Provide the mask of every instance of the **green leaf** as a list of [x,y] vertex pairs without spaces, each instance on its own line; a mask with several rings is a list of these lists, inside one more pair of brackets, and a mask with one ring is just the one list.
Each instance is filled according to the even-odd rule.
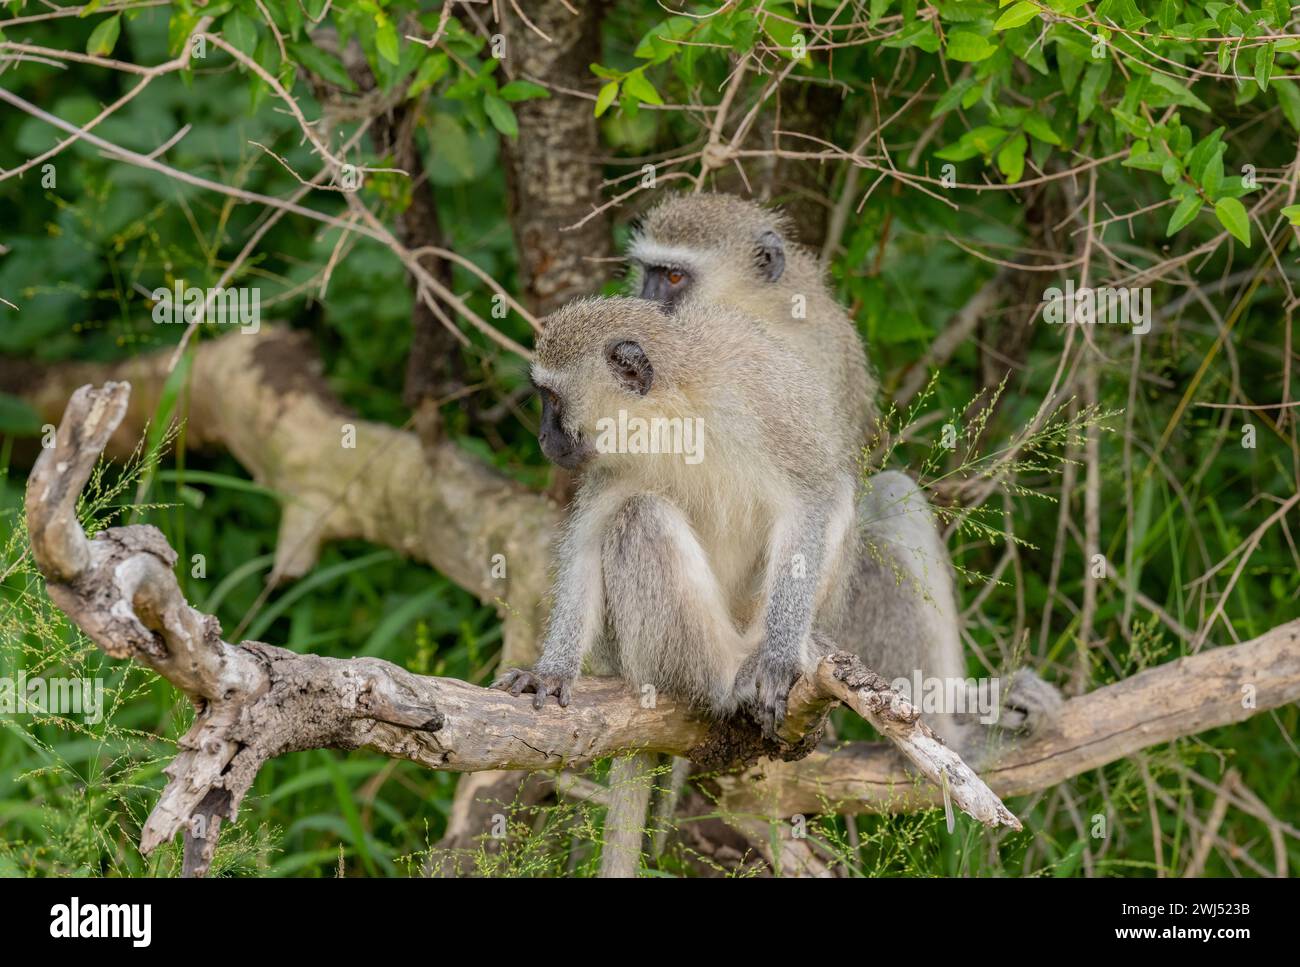
[[936,152],[936,156],[942,160],[961,161],[970,159],[978,155],[990,156],[995,149],[1007,138],[1008,132],[1004,129],[989,125],[983,125],[966,132],[955,144]]
[[400,45],[396,29],[393,23],[385,17],[376,17],[377,29],[375,37],[376,50],[383,59],[396,66],[400,61]]
[[257,42],[257,26],[251,18],[236,9],[230,13],[223,19],[221,33],[230,45],[245,55],[251,56],[256,48]]
[[356,85],[340,62],[330,55],[308,41],[290,43],[288,50],[308,70],[335,85],[349,92],[355,91]]
[[1023,126],[1027,133],[1039,140],[1051,145],[1060,146],[1062,142],[1059,136],[1051,127],[1047,119],[1040,114],[1032,113],[1026,116],[1023,122]]
[[1172,236],[1190,223],[1200,211],[1204,203],[1200,195],[1192,194],[1182,200],[1176,207],[1169,221],[1166,232],[1166,236]]
[[641,40],[632,56],[659,63],[686,49],[672,40],[681,40],[695,28],[695,21],[687,17],[670,17],[665,21],[657,23]]
[[1174,0],[1161,0],[1157,10],[1157,22],[1162,30],[1167,31],[1173,27],[1177,18],[1177,7]]
[[[793,12],[790,8],[783,8],[768,4],[770,9],[762,14],[762,29],[774,46],[780,49],[781,53],[787,56],[792,56],[792,50],[799,27],[789,21],[795,19]],[[782,19],[766,14],[775,14],[787,19]]]
[[933,119],[947,113],[955,108],[965,94],[975,83],[973,78],[967,77],[950,86],[938,99],[929,117]]
[[1038,16],[1040,10],[1037,4],[1025,0],[1021,0],[1001,15],[994,24],[994,31],[1001,31],[1015,28],[1023,25]]
[[518,133],[518,125],[514,113],[507,103],[495,94],[486,94],[483,105],[485,112],[495,128],[503,135],[514,139]]
[[1281,211],[1284,216],[1287,217],[1291,225],[1300,225],[1300,204],[1284,207]]
[[599,117],[605,113],[617,97],[619,93],[620,83],[616,80],[612,80],[603,85],[598,94],[595,107],[595,116]]
[[946,51],[946,56],[951,60],[963,62],[980,62],[990,57],[997,51],[997,47],[991,44],[981,35],[968,30],[955,30],[949,33]]
[[695,28],[696,22],[689,18],[677,16],[657,24],[644,36],[634,51],[634,57],[660,62],[670,58],[686,48],[672,41],[683,38]]
[[633,97],[639,102],[657,105],[662,105],[664,101],[652,84],[645,76],[642,70],[632,72],[625,78],[623,88],[625,92]]
[[1149,79],[1151,85],[1163,90],[1171,95],[1171,102],[1178,105],[1192,107],[1201,111],[1209,112],[1209,106],[1178,80],[1165,74],[1153,73]]
[[1100,97],[1106,86],[1110,76],[1112,68],[1111,61],[1107,59],[1091,63],[1084,74],[1080,89],[1078,109],[1078,122],[1081,124],[1087,120],[1095,109]]
[[1025,163],[1025,154],[1028,142],[1024,134],[1017,134],[1006,143],[997,153],[997,165],[999,169],[1006,177],[1008,183],[1013,184],[1019,182],[1023,174]]
[[1255,79],[1261,91],[1267,91],[1274,66],[1274,44],[1270,42],[1256,49],[1255,62]]
[[1300,132],[1300,91],[1295,83],[1281,83],[1274,88],[1283,114],[1293,128]]
[[119,37],[121,24],[121,15],[117,14],[97,24],[87,41],[86,50],[89,55],[105,56],[111,53]]
[[901,48],[916,47],[929,53],[935,53],[939,48],[940,42],[933,25],[929,20],[916,20],[905,26],[898,34],[883,41],[882,46],[893,48]]
[[1224,149],[1221,139],[1226,128],[1220,127],[1199,143],[1186,156],[1185,160],[1187,168],[1193,180],[1199,182],[1204,178],[1206,168],[1215,154],[1221,154]]
[[431,51],[421,62],[415,77],[407,91],[406,98],[411,99],[436,84],[448,73],[450,67],[450,59],[447,54],[441,51]]
[[516,102],[534,99],[548,98],[550,95],[546,88],[532,82],[521,80],[516,80],[508,83],[499,90],[498,94],[505,100],[509,102]]
[[1219,151],[1215,152],[1208,162],[1201,181],[1202,186],[1207,194],[1212,200],[1217,199],[1222,185],[1224,172],[1223,153],[1227,146],[1221,145]]
[[1122,162],[1123,166],[1152,171],[1162,171],[1166,157],[1158,153],[1147,150],[1136,143],[1131,150],[1130,156]]
[[1251,233],[1249,218],[1244,205],[1238,200],[1234,198],[1222,198],[1215,205],[1215,214],[1222,225],[1236,238],[1246,246],[1250,246]]

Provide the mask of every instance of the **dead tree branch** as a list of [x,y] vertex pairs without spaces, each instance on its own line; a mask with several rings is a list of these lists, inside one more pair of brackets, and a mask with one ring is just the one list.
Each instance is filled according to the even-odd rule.
[[[222,447],[232,453],[259,483],[281,495],[282,511],[272,581],[298,577],[312,568],[325,541],[360,537],[428,564],[499,611],[503,621],[505,663],[529,664],[542,623],[550,545],[562,513],[553,502],[510,480],[448,439],[423,452],[416,434],[356,417],[341,406],[325,384],[309,339],[297,333],[265,327],[256,334],[233,333],[195,346],[184,420],[188,447]],[[166,351],[107,364],[68,363],[45,369],[24,362],[0,367],[0,385],[30,401],[45,422],[56,425],[75,386],[129,380],[133,389],[119,425],[107,441],[109,454],[130,455],[157,406],[168,371]],[[507,576],[493,576],[492,559],[504,554]],[[344,445],[347,427],[355,428],[355,446]]]
[[[1169,662],[1065,702],[1052,731],[992,752],[980,773],[995,793],[1006,798],[1045,789],[1153,746],[1242,721],[1258,713],[1300,701],[1300,620],[1293,620],[1242,644],[1214,648]],[[830,802],[845,811],[909,812],[938,806],[943,798],[932,785],[908,783],[890,746],[852,743],[833,749],[820,749],[796,762],[766,762],[737,777],[720,777],[720,807],[733,812],[786,815],[824,811]]]
[[674,753],[717,771],[770,759],[803,759],[796,762],[763,761],[742,776],[720,776],[724,808],[778,816],[847,804],[850,811],[918,809],[938,804],[939,789],[920,785],[888,747],[861,745],[813,752],[830,706],[842,701],[869,720],[925,774],[945,785],[955,805],[985,824],[1020,826],[993,792],[1018,794],[1040,789],[1155,744],[1235,721],[1300,698],[1300,620],[1280,627],[1252,641],[1171,662],[1067,703],[1058,730],[1005,751],[987,771],[992,790],[920,723],[918,712],[852,656],[825,658],[814,675],[795,683],[787,734],[779,744],[764,739],[749,720],[707,721],[666,698],[648,709],[619,682],[591,679],[579,682],[571,707],[534,710],[530,702],[455,680],[417,676],[379,659],[334,659],[295,653],[259,642],[226,643],[216,620],[187,604],[171,569],[177,558],[159,530],[147,525],[111,528],[88,540],[76,517],[76,502],[95,462],[128,410],[130,385],[113,382],[98,390],[85,385],[73,394],[53,448],[42,452],[28,482],[27,513],[33,552],[54,602],[110,656],[138,660],[186,692],[198,713],[167,773],[171,779],[142,831],[141,849],[146,852],[186,831],[185,872],[200,875],[209,867],[221,822],[233,819],[263,762],[287,752],[316,748],[367,748],[434,768],[462,771],[580,767],[625,750]]
[[108,528],[89,541],[76,516],[76,503],[98,457],[128,410],[129,383],[109,383],[99,390],[84,385],[73,394],[52,448],[43,452],[31,473],[26,504],[33,554],[55,603],[109,656],[138,660],[181,688],[197,706],[195,722],[179,741],[180,753],[166,771],[171,779],[142,831],[141,848],[147,853],[183,830],[188,834],[184,871],[201,874],[209,867],[222,820],[232,820],[264,761],[287,752],[316,748],[369,748],[444,770],[539,769],[582,766],[624,750],[679,753],[717,769],[752,762],[762,755],[796,756],[811,752],[832,702],[842,699],[895,741],[927,776],[948,776],[955,805],[987,825],[1020,825],[962,760],[938,743],[914,708],[850,655],[833,655],[792,695],[792,719],[807,730],[778,743],[762,739],[752,722],[709,722],[668,700],[646,709],[621,683],[593,680],[582,683],[571,707],[534,710],[530,702],[455,680],[416,676],[379,659],[344,660],[297,654],[259,642],[226,643],[216,620],[186,603],[172,570],[177,558],[160,531],[149,525]]

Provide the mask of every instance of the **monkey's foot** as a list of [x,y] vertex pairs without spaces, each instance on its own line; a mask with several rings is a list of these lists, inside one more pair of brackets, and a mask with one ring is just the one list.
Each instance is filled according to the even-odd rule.
[[522,669],[512,669],[507,671],[491,684],[491,688],[509,691],[511,695],[517,697],[524,693],[534,694],[533,704],[536,709],[542,708],[548,695],[555,695],[561,708],[570,705],[572,684],[576,676],[540,673]]
[[1038,676],[1035,672],[1029,669],[1021,669],[1014,673],[1002,699],[998,725],[1010,731],[1032,734],[1050,726],[1058,716],[1064,700],[1058,689]]

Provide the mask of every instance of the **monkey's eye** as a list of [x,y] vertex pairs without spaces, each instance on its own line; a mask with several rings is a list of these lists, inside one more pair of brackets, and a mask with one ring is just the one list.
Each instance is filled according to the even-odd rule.
[[674,269],[675,270],[669,270],[666,277],[670,285],[677,286],[683,281],[685,277],[684,273]]

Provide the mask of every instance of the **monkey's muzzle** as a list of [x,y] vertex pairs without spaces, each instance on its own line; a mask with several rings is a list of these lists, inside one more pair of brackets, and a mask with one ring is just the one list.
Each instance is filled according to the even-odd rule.
[[562,468],[572,470],[586,462],[595,453],[590,444],[581,438],[576,439],[560,430],[544,425],[538,437],[543,453],[549,460]]

